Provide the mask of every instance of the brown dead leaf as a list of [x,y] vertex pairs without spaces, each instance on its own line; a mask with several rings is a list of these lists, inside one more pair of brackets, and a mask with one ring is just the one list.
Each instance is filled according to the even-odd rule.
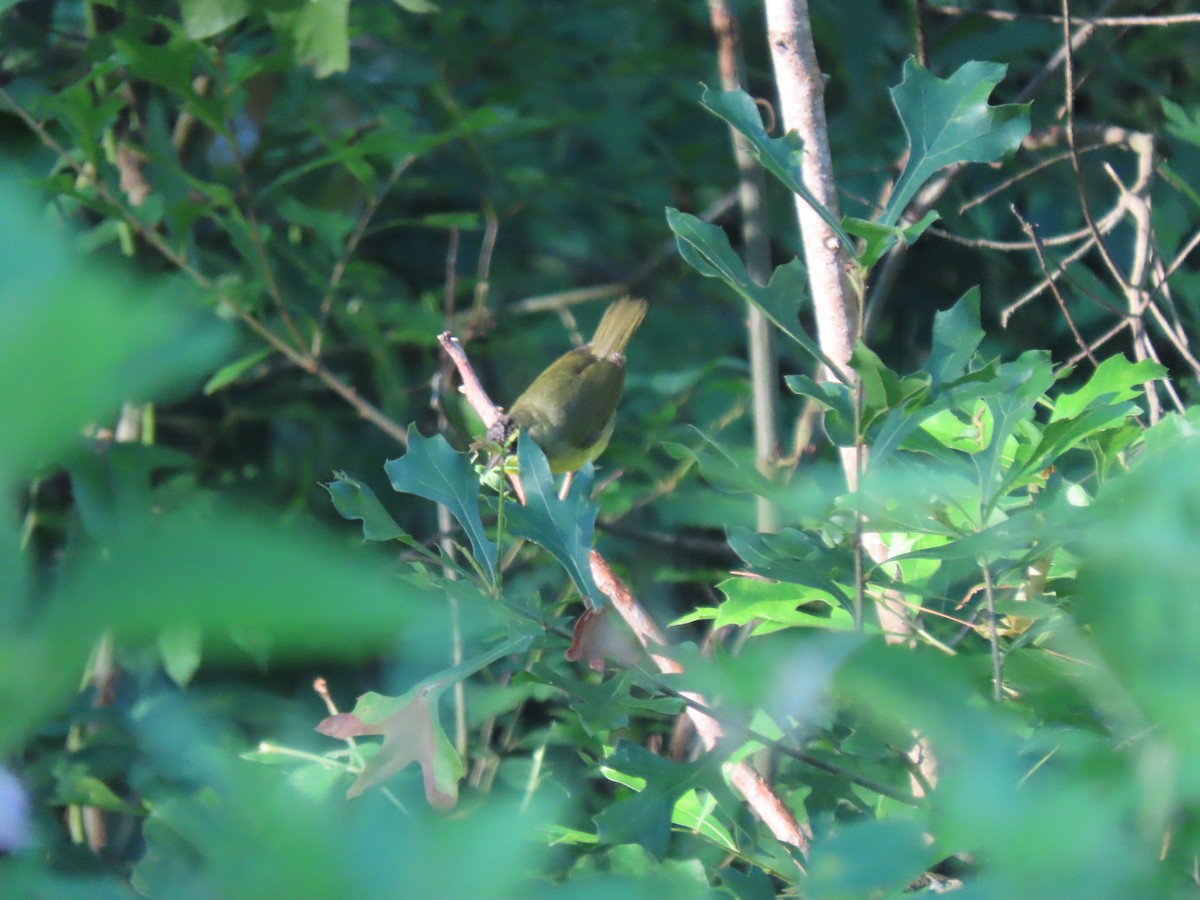
[[[340,739],[378,734],[383,736],[383,742],[377,755],[370,760],[347,791],[347,798],[356,797],[368,789],[383,783],[413,762],[417,762],[422,770],[426,797],[431,805],[440,810],[452,808],[457,801],[458,781],[462,776],[463,763],[444,732],[436,715],[436,693],[426,686],[412,692],[407,701],[379,723],[365,722],[357,713],[341,713],[322,720],[316,727],[317,732]],[[360,698],[360,705],[369,698]]]

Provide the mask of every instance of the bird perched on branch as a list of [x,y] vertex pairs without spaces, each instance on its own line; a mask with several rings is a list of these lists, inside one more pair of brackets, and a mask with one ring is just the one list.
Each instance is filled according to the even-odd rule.
[[625,371],[625,348],[646,314],[648,304],[642,299],[624,298],[612,303],[605,312],[590,343],[566,352],[542,372],[520,396],[507,414],[501,417],[488,431],[488,440],[505,446],[518,429],[526,433],[545,453],[553,473],[573,472],[597,458],[606,447],[614,427],[616,410],[623,387]]

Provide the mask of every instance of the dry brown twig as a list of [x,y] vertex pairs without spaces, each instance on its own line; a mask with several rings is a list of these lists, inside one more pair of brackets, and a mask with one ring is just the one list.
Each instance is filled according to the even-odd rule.
[[[654,652],[654,648],[667,647],[667,642],[649,615],[598,552],[593,549],[589,557],[593,579],[627,624],[663,674],[681,674],[684,668],[671,657]],[[727,764],[728,778],[778,840],[798,848],[802,853],[807,854],[809,836],[802,828],[791,811],[760,774],[745,761]],[[706,751],[713,751],[724,736],[724,731],[720,723],[705,711],[689,704],[685,709]],[[681,696],[703,707],[710,706],[702,695],[692,692],[681,692]]]

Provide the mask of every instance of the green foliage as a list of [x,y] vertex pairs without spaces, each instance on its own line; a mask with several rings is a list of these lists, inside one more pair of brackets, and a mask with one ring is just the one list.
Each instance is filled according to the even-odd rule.
[[471,468],[464,458],[452,450],[441,435],[426,440],[413,428],[409,428],[408,449],[403,457],[386,462],[385,468],[394,490],[415,495],[442,505],[452,514],[467,534],[472,546],[473,556],[480,564],[488,581],[494,581],[496,573],[497,548],[486,536],[478,507],[478,483]]
[[881,224],[894,226],[917,192],[938,171],[952,165],[971,162],[992,162],[1015,150],[1030,130],[1029,104],[989,107],[987,99],[1006,74],[1007,67],[1002,64],[972,61],[964,64],[947,79],[939,79],[910,58],[905,64],[902,81],[890,92],[907,138],[908,158],[881,216]]
[[592,576],[588,557],[592,544],[594,522],[598,509],[590,500],[592,481],[590,465],[575,477],[566,498],[557,497],[546,456],[525,434],[518,437],[519,474],[525,490],[525,504],[512,506],[508,511],[508,523],[513,534],[530,540],[542,547],[564,567],[581,596],[598,605],[602,600]]
[[848,248],[852,243],[832,214],[824,208],[804,185],[801,175],[800,156],[803,152],[802,142],[795,132],[788,132],[783,137],[775,139],[768,137],[762,125],[758,109],[751,97],[741,91],[716,94],[705,88],[701,97],[701,105],[725,121],[747,139],[755,157],[765,169],[778,178],[787,188],[801,197],[826,221]]
[[725,230],[668,207],[666,221],[675,235],[680,255],[702,275],[720,279],[748,302],[760,309],[782,331],[816,358],[837,372],[837,367],[830,363],[818,346],[796,323],[800,306],[806,291],[805,270],[798,258],[777,269],[767,287],[759,286],[751,280],[741,260],[733,250]]
[[[13,173],[0,188],[0,369],[5,440],[0,442],[0,852],[4,896],[303,897],[883,897],[957,878],[980,897],[1167,897],[1189,889],[1200,844],[1200,731],[1194,718],[1200,429],[1191,346],[1200,287],[1186,260],[1197,217],[1196,99],[1171,88],[1200,78],[1190,45],[1169,28],[1123,31],[1110,58],[1080,47],[1077,117],[1123,126],[1122,143],[1087,148],[1083,186],[1032,167],[1026,135],[1047,139],[1061,84],[1029,103],[988,104],[1040,72],[1061,35],[1040,20],[1004,24],[922,8],[928,68],[911,60],[909,20],[874,2],[814,9],[845,217],[817,208],[855,258],[848,275],[868,299],[865,329],[847,369],[821,381],[805,271],[788,228],[773,221],[779,266],[766,286],[751,279],[723,221],[702,216],[733,184],[721,119],[787,191],[769,210],[813,200],[799,177],[799,138],[768,134],[750,93],[692,90],[713,68],[702,6],[581,3],[565,17],[513,0],[468,7],[411,0],[186,0],[180,4],[0,3],[0,140]],[[515,455],[525,503],[464,450],[483,432],[442,368],[436,334],[453,330],[500,403],[514,399],[569,333],[589,334],[598,310],[573,303],[630,289],[652,299],[647,322],[630,347],[626,396],[609,450],[561,495],[541,449],[522,435]],[[1060,293],[1001,330],[999,311],[1042,275],[1039,261],[1000,257],[1014,201],[1045,235],[1077,229],[1078,190],[1132,204],[1140,177],[1156,179],[1145,238],[1155,247],[1140,281],[1125,269],[1141,237],[1104,225],[1109,264],[1043,246]],[[786,335],[784,416],[821,410],[823,431],[767,472],[753,458],[740,318],[748,302]],[[812,839],[805,853],[781,841],[729,786],[732,765],[759,762],[776,797]],[[596,548],[668,633],[669,647],[639,647],[591,564]],[[935,208],[910,217],[914,199],[941,175],[960,175]],[[715,748],[688,736],[697,705],[720,725]],[[760,497],[779,513],[775,533],[749,528]],[[832,459],[865,448],[854,491]],[[973,61],[1002,36],[1010,65]],[[652,251],[671,236],[684,266],[666,265]],[[968,251],[940,243],[946,233],[989,239]],[[748,40],[753,82],[770,64]],[[1136,156],[1140,140],[1170,156]]]
[[0,469],[8,479],[31,475],[38,467],[60,463],[77,430],[93,418],[110,416],[124,399],[177,390],[204,370],[228,347],[228,333],[216,323],[188,315],[186,299],[161,282],[139,290],[139,302],[127,302],[128,285],[101,265],[78,265],[67,243],[44,229],[29,228],[33,199],[9,180],[0,187],[8,201],[0,212],[0,225],[11,237],[0,250],[0,263],[7,274],[0,299],[0,375],[9,386],[23,384],[31,372],[39,375],[37,390],[6,390],[0,411],[10,423],[0,458]]
[[627,741],[620,741],[604,763],[605,768],[638,779],[640,783],[636,794],[609,806],[595,818],[598,840],[611,844],[638,843],[657,859],[662,859],[667,853],[670,837],[672,816],[679,800],[687,792],[703,789],[725,804],[726,809],[734,809],[736,804],[720,773],[721,759],[717,754],[709,754],[697,762],[687,764],[673,763]]

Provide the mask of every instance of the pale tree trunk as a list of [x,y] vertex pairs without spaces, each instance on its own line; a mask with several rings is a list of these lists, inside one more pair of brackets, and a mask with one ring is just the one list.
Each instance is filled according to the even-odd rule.
[[[801,173],[804,186],[835,219],[840,219],[823,99],[824,85],[814,46],[807,0],[765,0],[769,41],[785,131],[796,131],[803,143]],[[798,194],[795,200],[821,350],[850,379],[857,393],[858,381],[848,364],[854,347],[862,332],[862,287],[849,254],[827,222]],[[876,609],[882,630],[890,643],[910,642],[914,634],[913,623],[901,596],[893,591],[876,597]],[[877,564],[885,562],[890,554],[880,535],[862,529],[861,520],[857,532],[857,612],[860,616],[863,578],[862,555],[864,551]],[[916,734],[909,756],[924,778],[913,777],[910,787],[920,797],[925,783],[936,783],[936,759],[926,741]],[[866,462],[866,447],[843,448],[841,458],[848,486],[855,491]]]
[[[840,218],[823,100],[824,84],[813,42],[807,0],[765,0],[768,34],[780,102],[780,111],[785,130],[797,132],[803,143],[801,173],[804,186],[835,218]],[[848,365],[861,331],[861,300],[855,264],[831,227],[799,194],[795,200],[821,350],[857,387],[857,380]],[[890,641],[906,641],[912,636],[912,624],[898,595],[878,598],[876,604],[880,625]],[[842,461],[848,485],[854,491],[865,462],[866,448],[850,447],[842,450]],[[888,550],[877,534],[863,533],[862,547],[877,564],[887,560]]]

